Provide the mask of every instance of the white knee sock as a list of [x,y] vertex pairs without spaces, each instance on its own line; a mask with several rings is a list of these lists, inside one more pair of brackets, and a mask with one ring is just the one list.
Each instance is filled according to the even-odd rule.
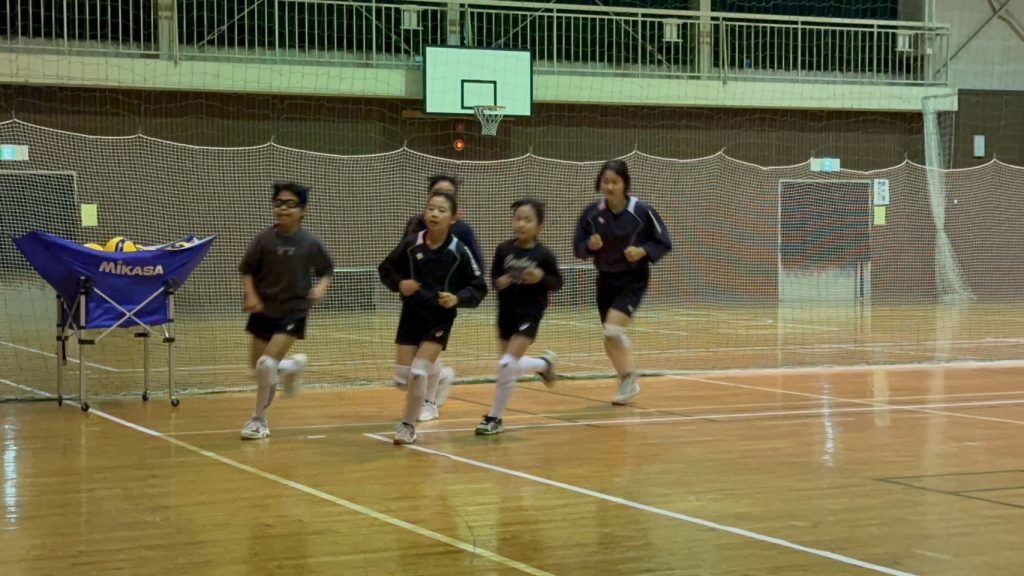
[[499,417],[504,410],[508,403],[514,390],[518,378],[522,373],[522,369],[518,360],[512,355],[506,354],[501,357],[498,363],[496,373],[496,385],[494,398],[492,407],[487,416]]
[[428,373],[432,363],[422,359],[415,359],[411,367],[405,412],[403,421],[409,424],[414,424],[421,408],[426,393]]
[[440,378],[443,365],[439,359],[432,364],[427,376],[427,385],[425,397],[425,400],[436,403],[436,398],[439,387]]
[[538,373],[547,369],[548,363],[544,360],[540,358],[529,356],[525,356],[518,360],[524,374],[529,373]]
[[256,411],[254,417],[261,419],[265,419],[265,412],[270,406],[276,393],[276,388],[278,377],[278,362],[270,356],[264,355],[256,362],[255,375],[257,383],[257,402]]

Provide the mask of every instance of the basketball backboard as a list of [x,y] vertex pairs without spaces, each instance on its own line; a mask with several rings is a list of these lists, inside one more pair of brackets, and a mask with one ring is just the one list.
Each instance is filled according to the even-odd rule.
[[531,53],[526,50],[483,49],[445,46],[431,46],[426,48],[424,60],[424,89],[425,113],[433,114],[473,115],[475,106],[505,106],[505,116],[530,116],[532,112],[533,87]]

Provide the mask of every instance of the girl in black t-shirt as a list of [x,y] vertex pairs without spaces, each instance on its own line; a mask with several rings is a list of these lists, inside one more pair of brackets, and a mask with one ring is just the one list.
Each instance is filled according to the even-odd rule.
[[555,256],[536,239],[543,227],[545,211],[543,203],[536,199],[526,198],[512,204],[513,216],[512,225],[514,238],[497,246],[491,271],[492,283],[498,294],[498,326],[501,356],[497,364],[495,393],[491,409],[474,431],[478,435],[491,435],[503,432],[502,413],[520,376],[529,373],[538,373],[546,385],[553,386],[555,378],[554,353],[548,352],[541,358],[523,356],[535,339],[548,302],[548,294],[562,287],[563,281]]
[[[308,361],[304,353],[284,358],[296,340],[304,338],[306,319],[310,307],[326,295],[334,267],[327,250],[316,236],[302,227],[310,190],[296,183],[282,183],[274,185],[272,198],[275,224],[258,234],[247,250],[239,267],[244,291],[243,309],[250,314],[246,328],[251,335],[250,358],[252,373],[257,383],[257,409],[241,431],[242,439],[261,439],[271,435],[265,413],[273,400],[278,382],[282,384],[287,395],[294,395],[298,388],[301,373]],[[314,286],[311,270],[318,280]]]

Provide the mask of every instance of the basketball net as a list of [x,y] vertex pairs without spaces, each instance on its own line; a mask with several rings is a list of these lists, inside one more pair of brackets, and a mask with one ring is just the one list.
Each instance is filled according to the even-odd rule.
[[477,116],[481,124],[481,134],[488,136],[495,136],[500,122],[504,115],[505,106],[476,106],[474,108]]

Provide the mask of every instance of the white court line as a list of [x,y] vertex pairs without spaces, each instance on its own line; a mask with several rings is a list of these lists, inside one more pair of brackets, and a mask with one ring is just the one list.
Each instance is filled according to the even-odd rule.
[[[703,316],[722,317],[727,315],[722,313],[706,311],[670,308],[667,310],[673,310],[676,318],[684,319],[694,316]],[[651,307],[646,307],[644,311],[636,315],[639,317],[659,317],[657,306],[649,306]]]
[[[224,371],[235,371],[244,372],[250,370],[249,366],[242,364],[235,365],[217,365],[176,367],[175,370],[181,372],[192,372],[209,371],[213,372]],[[337,366],[350,365],[368,365],[379,366],[381,363],[377,360],[353,360],[349,361],[325,362],[312,362],[307,364],[306,368],[329,368]],[[143,372],[145,368],[127,368],[119,371],[128,372]],[[167,367],[152,367],[150,372],[167,372]]]
[[[1024,425],[1023,421],[936,410],[933,408],[964,407],[951,404],[908,406],[892,406],[888,404],[861,400],[852,400],[839,397],[800,392],[787,390],[742,384],[685,376],[669,375],[669,377],[719,385],[771,392],[834,401],[846,402],[871,406],[878,408],[893,408],[938,415],[1005,423]],[[971,405],[992,405],[1022,403],[1014,400],[975,403]]]
[[[1024,405],[1024,399],[950,403],[942,404],[898,405],[875,403],[858,400],[846,400],[839,398],[821,397],[821,399],[841,403],[845,402],[867,405],[860,407],[838,408],[823,408],[753,412],[714,413],[695,415],[594,420],[577,420],[565,422],[507,425],[504,429],[534,429],[587,426],[652,424],[693,421],[732,420],[753,419],[771,417],[808,416],[821,415],[911,411],[946,415],[947,413],[930,411],[929,408],[974,408],[1013,405]],[[417,434],[460,432],[474,431],[475,428],[441,428],[425,429],[417,428]],[[995,420],[1019,424],[1024,424],[1019,421],[995,419]],[[376,433],[383,435],[394,434],[388,430]],[[990,419],[979,415],[979,419]],[[762,387],[763,390],[775,390]],[[959,415],[954,413],[948,415]]]
[[[645,356],[658,357],[731,352],[794,352],[817,353],[854,350],[852,351],[875,352],[882,350],[892,353],[917,354],[928,356],[952,356],[947,353],[902,351],[886,348],[884,344],[819,344],[817,345],[798,345],[751,347],[680,348],[664,350],[634,350],[634,356]],[[605,357],[605,352],[575,352],[565,353],[559,356],[580,358]],[[857,369],[896,366],[892,364],[859,364],[844,367]],[[972,358],[958,362],[994,363],[999,362],[1020,362],[1016,361],[990,361]],[[790,368],[752,368],[736,370],[747,370],[759,372],[773,370],[790,370]],[[816,365],[807,367],[793,368],[802,370],[809,369],[821,370],[834,368],[830,366]],[[981,347],[996,347],[1006,345],[1001,343],[991,343]],[[941,362],[934,364],[950,365],[956,362]],[[924,363],[916,363],[915,366],[928,365]],[[704,372],[713,371],[713,369],[698,370]]]
[[913,552],[926,556],[943,560],[952,560],[952,557],[947,555],[937,553],[924,550],[917,549],[913,549],[912,552]]
[[[690,374],[713,374],[717,376],[750,376],[816,374],[825,374],[859,372],[871,373],[881,371],[889,372],[906,371],[922,371],[940,369],[999,369],[1010,368],[1015,369],[1024,368],[1024,360],[1010,360],[978,361],[971,361],[889,364],[864,364],[840,366],[812,366],[781,368],[750,368],[711,370],[700,370],[684,371]],[[687,374],[671,373],[653,374],[651,376],[681,377]]]
[[[707,419],[738,419],[742,417],[793,416],[821,414],[837,412],[864,413],[880,411],[877,406],[857,408],[836,408],[805,411],[740,412],[703,416],[680,416],[666,417],[666,422]],[[505,429],[518,429],[594,425],[609,423],[640,423],[653,422],[653,418],[637,418],[600,421],[578,420],[567,422],[507,425]],[[296,426],[274,426],[276,431],[293,431],[354,428],[393,425],[393,421],[334,424],[319,424]],[[778,403],[748,403],[728,405],[689,406],[645,409],[633,408],[634,413],[657,413],[704,409],[720,409],[773,406]],[[1024,393],[1024,392],[1000,392],[905,396],[892,396],[888,400],[914,400],[979,396],[998,396]],[[516,418],[561,419],[581,416],[579,412],[554,412],[554,413],[520,414]],[[236,434],[237,429],[231,429],[187,431],[164,433],[169,436]],[[475,428],[418,429],[417,433],[458,432],[473,431]],[[944,407],[985,407],[993,404],[976,402],[940,405]],[[469,422],[479,422],[479,417],[466,418],[445,418],[444,423]],[[801,402],[794,401],[789,404],[818,404],[826,399],[815,399]],[[884,411],[896,411],[901,405],[891,405]],[[390,434],[394,432],[386,431],[378,434]],[[940,407],[934,404],[926,404],[931,407]],[[857,399],[839,402],[853,402]],[[449,400],[459,400],[452,396]],[[1020,399],[1019,403],[1024,403],[1024,399]],[[528,389],[541,392],[544,390]]]
[[[1024,339],[980,339],[978,340],[942,341],[902,342],[877,342],[834,344],[812,344],[776,346],[748,346],[696,348],[688,349],[674,349],[654,351],[638,351],[634,354],[664,355],[668,354],[699,353],[773,351],[781,350],[786,351],[804,350],[817,351],[848,348],[859,349],[866,347],[883,348],[893,348],[921,346],[947,345],[954,346],[979,345],[983,347],[993,347],[1024,344]],[[581,353],[585,355],[603,355],[603,353]]]
[[34,388],[26,386],[1,378],[0,377],[0,382],[9,386],[33,393],[34,394],[41,397],[51,399],[56,399],[56,397],[54,396]]
[[[936,395],[930,394],[923,395],[891,396],[887,399],[890,401],[897,400],[916,400],[936,398],[974,397],[997,396],[1024,395],[1024,389],[1017,391],[976,392],[954,393]],[[862,399],[868,401],[872,401],[869,399]]]
[[761,325],[785,327],[801,328],[820,331],[840,331],[841,329],[837,327],[810,325],[782,322],[776,322],[772,321],[770,322],[760,322],[752,325]]
[[[406,445],[405,448],[432,455],[445,457],[455,461],[546,485],[646,512],[652,513],[704,527],[729,533],[750,539],[810,554],[845,564],[893,576],[914,576],[909,573],[824,550],[801,545],[782,539],[688,515],[674,512],[570,484],[545,478],[527,473],[494,465],[444,452],[415,445]],[[367,437],[390,444],[393,440],[374,434],[363,434]]]
[[[56,354],[0,340],[0,345],[4,345],[13,348],[24,351],[31,352],[47,356],[51,358],[57,358]],[[92,367],[113,372],[121,372],[121,370],[92,362],[86,362],[86,365]],[[79,363],[79,359],[68,357],[69,362]]]
[[[757,321],[734,321],[733,324],[749,328],[755,327],[772,329],[783,328],[798,328],[805,329],[809,331],[832,332],[838,332],[842,328],[831,326],[820,326],[799,324],[766,320],[759,320]],[[744,333],[744,330],[736,329],[726,329],[728,330],[719,329],[720,332],[733,333]],[[770,333],[777,330],[769,330]]]
[[[595,323],[588,323],[586,324],[577,322],[560,320],[546,319],[542,322],[546,325],[549,324],[554,324],[588,328],[592,328],[596,331],[600,331],[600,325]],[[686,335],[689,333],[675,331],[656,329],[645,328],[636,326],[630,326],[629,330],[633,331],[677,335]]]
[[[850,345],[849,347],[860,350],[882,352],[894,354],[953,357],[953,352],[938,352],[934,350],[902,350],[897,346],[890,346],[882,344],[867,343]],[[967,361],[975,361],[979,359],[974,357],[964,356],[957,356]],[[989,343],[984,347],[993,347],[1004,344],[993,344]],[[930,344],[926,346],[939,346],[942,344]],[[905,347],[910,347],[910,344]]]
[[[289,431],[296,430],[294,431],[329,429],[338,428],[355,428],[371,426],[379,426],[394,425],[393,421],[385,422],[354,423],[338,424],[327,424],[295,426],[276,426],[272,429],[276,432],[285,430]],[[174,432],[164,433],[164,435],[174,437],[195,435],[234,434],[238,432],[237,427],[232,429]],[[472,421],[477,422],[479,418],[467,418],[458,420]],[[458,421],[455,419],[450,419],[447,421]]]
[[[93,408],[88,414],[92,414],[158,439],[162,440],[240,470],[294,489],[372,518],[479,556],[525,573],[537,576],[555,576],[550,573],[493,552],[385,514],[300,483],[266,472],[213,452],[193,445]],[[50,397],[49,393],[1,379],[4,384],[32,392],[42,397]],[[76,402],[66,401],[68,405],[79,406]]]
[[[316,424],[297,426],[275,426],[274,431],[291,430],[295,431],[340,428],[352,428],[393,425],[394,421],[380,422],[351,423],[339,424]],[[701,409],[724,409],[733,408],[775,406],[778,402],[766,403],[723,405],[675,407],[651,409],[635,408],[633,412],[648,413],[657,413]],[[518,413],[516,417],[525,419],[534,418],[547,420],[554,419],[561,420],[580,416],[580,412],[556,412],[552,413],[538,413],[534,414]],[[238,429],[232,429],[171,432],[164,434],[171,436],[206,435],[236,433]],[[456,418],[446,418],[442,421],[446,423],[467,422],[478,423],[480,417]],[[796,401],[789,403],[794,405],[807,404],[817,404],[821,402],[809,400],[800,402]],[[525,390],[544,392],[545,390],[521,387]],[[519,426],[507,426],[505,428],[530,427],[526,425]],[[475,430],[475,428],[464,428],[457,431]],[[449,400],[461,401],[455,397],[449,397]],[[512,412],[518,412],[513,408],[508,409]]]

